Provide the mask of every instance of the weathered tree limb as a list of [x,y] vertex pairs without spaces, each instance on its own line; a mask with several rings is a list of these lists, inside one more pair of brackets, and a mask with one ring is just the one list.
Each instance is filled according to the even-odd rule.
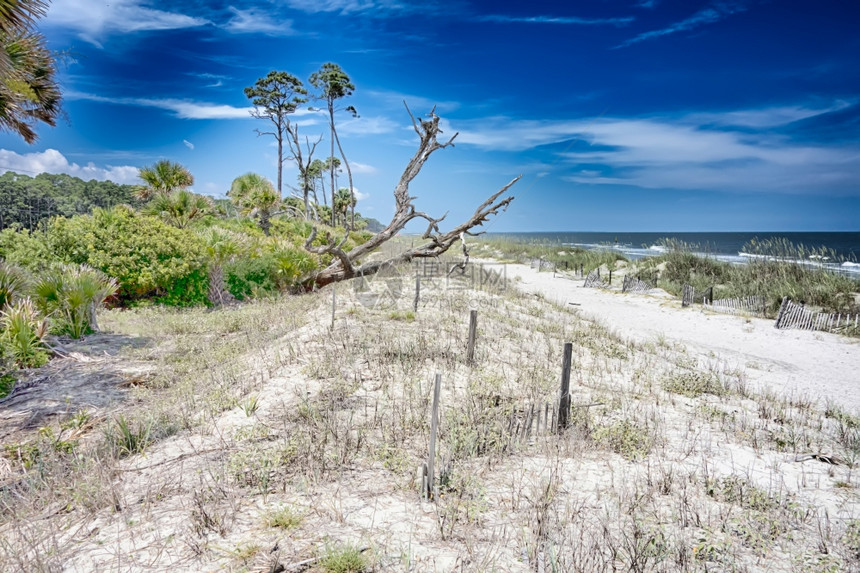
[[[436,115],[434,106],[427,119],[417,119],[407,107],[414,129],[420,140],[418,149],[406,166],[394,191],[395,213],[388,225],[369,240],[348,252],[342,250],[349,233],[338,243],[331,237],[327,237],[327,245],[313,247],[312,242],[316,239],[317,231],[315,227],[304,246],[308,251],[317,254],[330,254],[335,257],[330,265],[310,276],[304,283],[305,288],[312,289],[360,275],[370,275],[385,267],[408,262],[416,258],[436,257],[446,252],[456,241],[461,240],[467,258],[468,254],[465,243],[465,235],[475,236],[481,234],[472,232],[475,227],[480,227],[492,217],[506,210],[515,197],[505,194],[522,176],[516,177],[481,204],[470,218],[446,232],[441,231],[439,225],[448,215],[436,218],[415,209],[413,201],[417,198],[409,195],[409,186],[432,154],[436,151],[453,145],[457,132],[442,144],[437,138],[442,132],[439,126],[440,117]],[[424,244],[406,249],[400,254],[385,260],[360,263],[361,258],[372,252],[399,233],[406,225],[416,219],[423,219],[429,224],[423,236]]]

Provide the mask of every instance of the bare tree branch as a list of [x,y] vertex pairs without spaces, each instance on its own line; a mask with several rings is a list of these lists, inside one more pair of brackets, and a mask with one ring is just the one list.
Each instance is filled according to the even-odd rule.
[[[396,211],[388,225],[370,239],[347,253],[343,249],[349,232],[337,246],[332,238],[327,237],[328,245],[320,247],[310,247],[318,232],[315,227],[304,247],[311,252],[321,254],[333,254],[335,258],[330,265],[311,276],[305,282],[305,288],[312,288],[351,278],[359,274],[366,276],[393,264],[405,263],[417,258],[436,257],[444,253],[458,240],[462,242],[464,253],[468,261],[468,252],[465,241],[465,235],[475,236],[482,233],[471,231],[476,227],[480,227],[492,217],[506,210],[515,196],[505,196],[508,191],[522,176],[517,176],[481,204],[470,218],[444,233],[440,229],[439,225],[448,215],[436,218],[415,209],[413,202],[416,198],[409,195],[409,186],[431,155],[437,150],[452,146],[457,133],[442,144],[437,139],[442,132],[439,126],[440,118],[435,113],[435,108],[428,114],[429,119],[417,119],[406,106],[414,128],[420,139],[418,149],[405,168],[394,191]],[[428,227],[422,237],[426,242],[419,246],[410,248],[397,255],[386,260],[360,263],[360,259],[388,241],[415,219],[422,219],[428,222]]]

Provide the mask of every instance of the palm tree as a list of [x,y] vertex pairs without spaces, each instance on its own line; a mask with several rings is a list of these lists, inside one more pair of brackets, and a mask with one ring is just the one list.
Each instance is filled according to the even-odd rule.
[[54,126],[60,111],[61,96],[55,77],[55,61],[49,50],[45,49],[44,38],[31,30],[34,22],[45,13],[47,3],[42,0],[0,0],[0,129],[18,134],[28,143],[33,143],[38,139],[33,126],[39,121]]
[[213,202],[208,198],[184,189],[180,189],[169,194],[159,193],[144,207],[145,212],[158,216],[167,223],[178,228],[186,228],[191,222],[200,218],[214,210]]
[[240,250],[240,241],[235,234],[228,231],[216,228],[211,228],[200,234],[205,245],[209,266],[208,272],[209,282],[208,297],[213,306],[220,306],[224,304],[233,302],[235,299],[226,286],[224,278],[223,266],[238,254]]
[[257,173],[248,173],[235,179],[231,185],[231,189],[227,194],[244,214],[258,219],[258,223],[265,236],[269,235],[271,225],[270,220],[281,203],[279,195],[269,180]]
[[160,160],[152,166],[139,169],[139,178],[145,182],[146,186],[138,188],[137,193],[138,197],[145,200],[159,194],[169,194],[176,190],[192,186],[195,180],[189,170],[180,164],[166,160]]
[[355,205],[356,201],[353,194],[346,188],[339,188],[334,198],[335,213],[341,215],[345,228],[347,225],[347,215],[351,207]]

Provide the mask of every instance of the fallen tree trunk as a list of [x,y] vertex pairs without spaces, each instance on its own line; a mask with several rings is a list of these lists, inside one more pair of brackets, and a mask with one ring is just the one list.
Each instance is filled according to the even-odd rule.
[[[442,132],[439,126],[440,119],[432,109],[427,120],[417,120],[406,106],[414,128],[420,139],[418,150],[408,163],[394,191],[396,206],[395,214],[385,228],[366,242],[347,252],[343,248],[348,237],[348,230],[340,242],[328,235],[324,246],[312,246],[317,237],[317,228],[313,229],[305,244],[306,250],[319,255],[329,254],[334,257],[330,265],[307,278],[302,285],[309,290],[361,275],[365,276],[374,274],[382,268],[409,262],[416,258],[437,257],[446,252],[456,241],[463,241],[465,254],[468,258],[464,237],[480,235],[472,230],[507,208],[515,196],[505,194],[522,176],[517,176],[480,205],[470,218],[444,233],[440,231],[439,225],[448,214],[435,218],[415,209],[413,201],[417,198],[409,195],[409,186],[433,152],[452,145],[457,133],[444,143],[440,143],[437,138]],[[422,236],[423,244],[408,248],[397,255],[384,260],[361,263],[361,259],[395,236],[413,219],[424,219],[428,224],[427,229]]]

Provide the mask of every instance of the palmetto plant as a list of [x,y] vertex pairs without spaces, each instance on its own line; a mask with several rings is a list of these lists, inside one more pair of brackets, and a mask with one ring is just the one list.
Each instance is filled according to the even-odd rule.
[[31,30],[35,20],[44,15],[47,3],[41,0],[0,0],[0,129],[18,133],[28,144],[36,141],[35,122],[43,122],[53,126],[60,111],[61,96],[55,77],[55,62],[51,52],[44,46],[44,38]]
[[59,265],[46,272],[34,283],[33,290],[36,304],[41,312],[50,318],[53,330],[58,333],[67,334],[74,338],[79,338],[88,332],[97,330],[96,309],[110,296],[116,293],[118,285],[116,280],[105,275],[101,272],[85,265],[76,266],[66,265]]
[[230,190],[227,194],[242,212],[246,215],[258,219],[258,223],[264,234],[268,236],[271,225],[270,220],[281,204],[280,197],[270,181],[261,175],[254,173],[248,173],[234,179]]
[[227,288],[224,279],[223,265],[235,257],[241,250],[241,238],[232,232],[217,228],[210,228],[200,234],[205,246],[208,262],[209,287],[208,298],[213,305],[218,306],[228,302],[232,302],[234,298]]
[[21,297],[26,290],[28,283],[25,272],[21,269],[13,265],[0,261],[0,310],[12,303],[15,298]]
[[46,363],[49,358],[42,340],[47,333],[47,323],[40,315],[31,299],[27,298],[22,298],[7,306],[0,312],[0,341],[11,353],[17,365],[23,367],[37,367]]
[[181,188],[170,193],[160,193],[154,196],[151,202],[146,205],[145,211],[149,213],[160,217],[167,223],[178,228],[185,228],[193,221],[202,217],[206,214],[214,211],[214,205],[210,199]]
[[139,169],[139,177],[146,185],[139,188],[137,192],[138,197],[145,200],[157,195],[168,195],[177,190],[193,185],[194,179],[189,170],[180,164],[166,160],[161,160],[150,166]]

